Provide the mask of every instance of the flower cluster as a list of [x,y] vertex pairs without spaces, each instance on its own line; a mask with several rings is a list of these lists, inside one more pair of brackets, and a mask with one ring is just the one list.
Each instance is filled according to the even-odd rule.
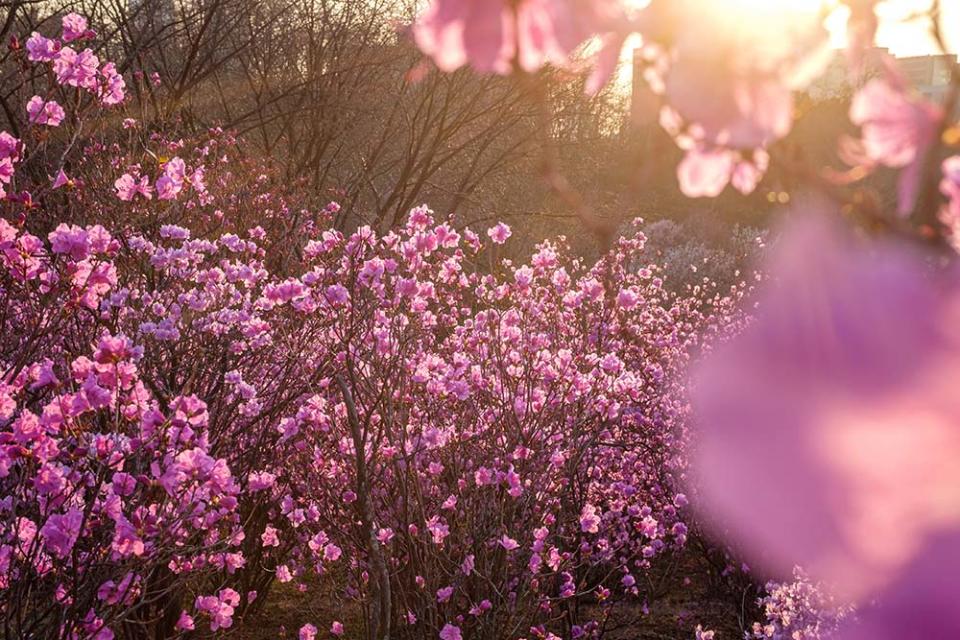
[[[63,17],[61,39],[46,37],[35,31],[26,42],[29,61],[49,64],[58,84],[82,89],[94,95],[104,105],[108,106],[120,104],[124,100],[126,83],[113,62],[102,63],[91,48],[86,48],[79,52],[69,44],[92,39],[97,35],[87,28],[87,20],[74,12]],[[32,102],[33,109],[28,105],[32,122],[56,126],[63,117],[63,110],[56,102],[46,101],[38,95]]]
[[755,622],[745,636],[745,640],[825,640],[833,637],[843,620],[851,615],[850,607],[840,606],[821,585],[812,582],[798,567],[794,572],[794,581],[787,583],[768,582],[766,586],[766,594],[758,600],[758,605],[762,608],[765,618],[764,622]]

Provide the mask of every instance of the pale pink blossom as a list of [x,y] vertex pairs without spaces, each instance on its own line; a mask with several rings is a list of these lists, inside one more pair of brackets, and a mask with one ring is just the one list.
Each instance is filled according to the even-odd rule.
[[683,194],[689,197],[717,197],[729,183],[743,194],[749,194],[754,190],[767,169],[769,157],[765,151],[758,149],[753,152],[749,160],[744,158],[742,153],[721,148],[705,149],[695,148],[688,151],[677,167],[677,174],[679,186]]
[[138,194],[149,201],[152,197],[152,188],[147,177],[143,176],[138,179],[127,172],[115,181],[114,185],[117,196],[120,200],[127,201],[132,201]]
[[60,49],[60,43],[55,40],[47,38],[34,31],[26,43],[29,60],[35,62],[48,62],[55,59]]
[[504,244],[508,238],[513,234],[509,226],[502,222],[501,222],[487,230],[487,234],[495,244]]

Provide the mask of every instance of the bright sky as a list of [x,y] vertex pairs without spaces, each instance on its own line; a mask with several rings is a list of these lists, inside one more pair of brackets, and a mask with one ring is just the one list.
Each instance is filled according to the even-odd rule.
[[[925,19],[910,19],[913,15],[929,10],[932,0],[888,0],[877,7],[880,18],[880,28],[878,32],[878,45],[890,48],[895,56],[909,56],[933,54],[938,52],[935,44],[930,36],[930,22]],[[941,0],[942,18],[940,22],[943,27],[949,48],[955,52],[960,50],[960,0]],[[843,46],[842,27],[833,30],[836,44]]]
[[[877,46],[889,48],[896,57],[929,55],[940,53],[930,33],[930,21],[926,17],[934,0],[885,0],[878,5],[877,11],[880,23],[877,36]],[[798,9],[816,11],[822,6],[834,6],[838,4],[837,0],[701,0],[713,3],[736,3],[748,7],[758,18],[757,29],[761,27],[763,13],[773,11],[780,5],[785,9]],[[948,48],[951,52],[960,52],[960,0],[940,0],[942,14],[941,23]],[[834,11],[827,21],[834,47],[840,48],[845,45],[845,29],[847,9],[844,7]],[[624,50],[618,82],[626,86],[630,84],[632,60],[632,54],[629,46]],[[624,0],[638,9],[648,4],[649,0]]]

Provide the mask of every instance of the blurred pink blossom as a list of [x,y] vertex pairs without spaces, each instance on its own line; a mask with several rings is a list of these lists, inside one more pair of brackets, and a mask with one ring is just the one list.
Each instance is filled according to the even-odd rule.
[[524,71],[535,71],[547,64],[564,65],[571,51],[597,31],[616,5],[608,0],[434,0],[419,17],[413,28],[414,38],[418,46],[442,71],[452,71],[468,63],[479,71],[505,74],[512,71],[514,60]]
[[931,535],[960,528],[960,399],[954,387],[960,376],[960,343],[952,332],[960,309],[956,273],[937,273],[906,247],[877,242],[873,246],[858,242],[815,213],[804,212],[804,222],[788,230],[769,269],[772,279],[759,297],[757,318],[742,334],[716,349],[700,366],[692,387],[700,432],[694,459],[701,507],[712,525],[727,530],[752,560],[786,575],[796,563],[849,599],[872,593],[893,581],[924,548]]
[[850,120],[861,128],[863,158],[858,161],[865,165],[876,164],[902,169],[898,186],[898,212],[902,215],[908,215],[914,206],[927,150],[934,141],[939,123],[943,116],[940,107],[911,92],[901,77],[891,71],[885,77],[872,79],[854,96],[850,109]]

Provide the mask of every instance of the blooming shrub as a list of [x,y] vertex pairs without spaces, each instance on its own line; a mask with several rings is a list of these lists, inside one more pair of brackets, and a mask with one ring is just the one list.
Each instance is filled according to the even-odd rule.
[[758,605],[762,607],[765,618],[764,622],[755,622],[750,630],[745,636],[746,640],[770,639],[775,640],[816,640],[831,638],[844,619],[851,615],[850,608],[836,603],[823,585],[811,582],[801,569],[797,568],[794,572],[794,581],[787,583],[768,582],[766,586],[766,595],[759,599]]
[[657,554],[684,544],[687,531],[679,511],[685,500],[673,489],[682,470],[684,398],[677,376],[701,329],[720,319],[728,299],[717,296],[718,317],[704,317],[694,300],[670,297],[650,269],[629,272],[624,267],[643,240],[622,240],[617,251],[587,270],[555,243],[544,243],[526,266],[506,265],[502,276],[470,273],[463,263],[481,247],[469,229],[461,236],[422,208],[413,211],[404,230],[379,238],[366,228],[347,238],[329,232],[303,249],[311,271],[277,291],[278,303],[312,309],[338,308],[314,334],[319,353],[336,361],[312,395],[277,425],[279,443],[293,443],[298,462],[265,470],[296,485],[293,495],[282,496],[281,527],[300,568],[337,562],[341,547],[355,562],[351,589],[369,593],[386,607],[391,593],[405,620],[396,635],[417,637],[450,624],[481,637],[495,637],[501,628],[559,616],[565,606],[586,593],[602,603],[613,591],[638,595],[638,578]]
[[727,327],[739,290],[720,292],[709,284],[684,297],[665,291],[655,266],[637,266],[645,238],[623,239],[593,267],[573,258],[562,239],[542,243],[527,265],[504,261],[488,273],[477,256],[509,240],[510,228],[500,223],[482,235],[415,208],[404,227],[381,235],[365,226],[346,236],[328,226],[338,207],[292,206],[296,186],[285,186],[228,134],[215,129],[177,140],[149,130],[123,110],[125,83],[114,66],[78,45],[96,37],[80,16],[69,15],[59,39],[33,34],[16,54],[48,84],[24,106],[21,138],[0,134],[5,199],[0,224],[0,328],[5,336],[0,349],[0,584],[5,627],[16,637],[108,638],[224,631],[264,600],[274,582],[333,583],[337,600],[358,602],[368,631],[398,637],[496,637],[561,631],[572,637],[596,635],[613,602],[647,598],[642,577],[655,557],[684,546],[685,397],[681,373],[705,334]]
[[[956,459],[960,452],[957,403],[950,384],[957,379],[957,340],[952,330],[957,306],[958,184],[956,105],[960,99],[960,65],[945,46],[945,22],[937,4],[923,14],[950,74],[939,101],[915,91],[890,55],[878,55],[875,77],[864,82],[864,61],[878,30],[877,0],[850,0],[803,7],[795,3],[699,2],[692,0],[650,0],[632,10],[614,2],[615,21],[579,20],[571,30],[568,21],[609,6],[607,2],[533,0],[477,5],[469,0],[433,0],[415,25],[421,50],[443,70],[469,62],[484,72],[533,71],[550,62],[572,70],[580,63],[572,46],[592,36],[601,42],[588,89],[603,85],[627,34],[640,34],[639,73],[659,101],[660,123],[686,153],[676,170],[680,189],[690,197],[717,197],[729,184],[742,193],[752,193],[774,160],[770,154],[793,126],[794,94],[822,70],[829,50],[824,18],[830,9],[844,9],[847,28],[846,56],[857,87],[848,114],[860,135],[840,139],[839,155],[852,169],[842,172],[806,165],[788,144],[779,150],[784,172],[818,194],[806,203],[806,222],[789,226],[770,263],[772,277],[761,286],[755,321],[707,358],[691,383],[699,428],[694,449],[692,486],[703,522],[769,570],[783,574],[799,563],[845,603],[868,604],[861,625],[845,620],[836,631],[837,638],[954,637],[960,630],[960,619],[946,602],[960,587],[955,571],[960,552],[960,516]],[[764,603],[769,621],[747,636],[818,636],[823,618],[794,609],[793,598],[812,595],[804,583],[775,587]],[[897,204],[886,211],[868,192],[843,190],[880,167],[897,170]],[[579,200],[559,176],[549,176],[556,192],[575,205]],[[540,38],[526,38],[524,18],[538,25]],[[715,634],[697,626],[697,638]],[[516,45],[504,43],[516,32]]]
[[[785,234],[750,323],[735,311],[745,285],[698,277],[666,286],[641,233],[618,239],[593,266],[573,257],[563,238],[542,241],[526,263],[497,258],[512,232],[503,222],[479,233],[420,206],[396,229],[339,231],[329,224],[340,208],[285,182],[226,131],[155,131],[126,108],[127,79],[94,51],[96,34],[81,15],[68,14],[56,39],[37,33],[9,45],[28,92],[0,135],[0,602],[6,636],[107,639],[222,634],[265,601],[275,583],[291,583],[359,616],[330,621],[329,633],[403,638],[600,637],[621,603],[644,611],[659,591],[650,579],[655,559],[682,548],[699,525],[722,532],[773,572],[804,564],[791,582],[771,582],[759,603],[765,619],[745,630],[747,638],[955,636],[960,618],[949,614],[958,556],[956,341],[948,330],[957,305],[954,255],[960,195],[956,155],[941,161],[940,145],[957,144],[946,110],[913,93],[892,66],[858,90],[849,115],[861,133],[841,148],[853,172],[823,176],[826,195],[880,166],[900,170],[896,213],[880,214],[855,196],[837,208],[888,239],[870,244],[816,218]],[[793,90],[821,65],[826,42],[822,19],[783,13],[780,26],[739,48],[737,21],[753,8],[705,9],[699,3],[656,0],[632,12],[605,0],[436,1],[428,4],[411,33],[442,70],[470,63],[481,71],[534,73],[547,64],[570,66],[576,49],[596,35],[601,41],[587,89],[604,84],[627,34],[642,32],[641,74],[661,98],[661,124],[687,154],[677,169],[682,190],[690,196],[717,196],[728,184],[745,193],[756,188],[793,119]],[[851,2],[851,59],[860,58],[876,27],[872,0]],[[699,438],[689,449],[691,413],[684,377],[690,358],[709,352],[692,386]],[[670,258],[683,270],[710,256],[693,244]],[[880,604],[862,608],[863,626],[852,626],[848,603],[867,603],[876,594]],[[583,203],[548,166],[552,186],[572,204]],[[897,240],[905,236],[936,247],[936,261]],[[313,622],[298,627],[301,639],[320,633]],[[697,502],[694,522],[684,486]],[[696,638],[718,635],[699,624]]]

